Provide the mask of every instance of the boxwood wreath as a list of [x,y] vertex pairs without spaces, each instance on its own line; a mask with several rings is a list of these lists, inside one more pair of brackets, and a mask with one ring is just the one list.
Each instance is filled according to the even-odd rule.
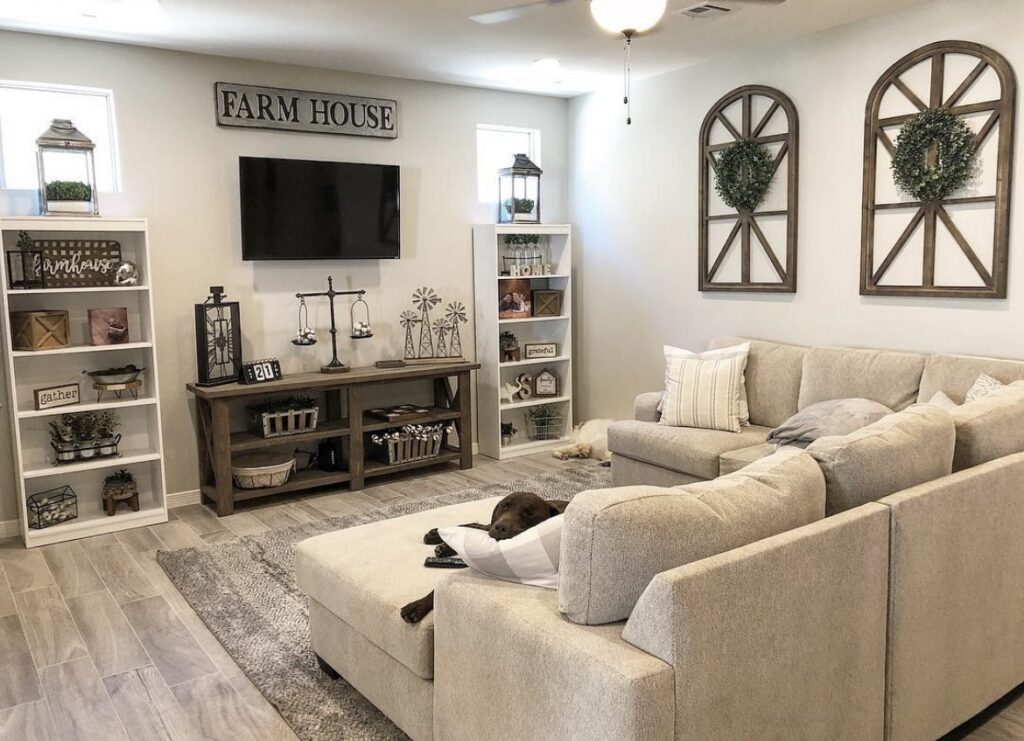
[[[976,151],[974,134],[965,122],[946,109],[930,109],[916,115],[905,122],[899,131],[891,166],[895,183],[902,192],[924,203],[941,201],[963,186],[973,174]],[[929,156],[934,146],[935,158]]]
[[715,168],[716,182],[716,191],[726,205],[741,212],[750,212],[755,210],[763,201],[769,189],[774,173],[772,156],[765,146],[753,140],[739,140],[722,150]]

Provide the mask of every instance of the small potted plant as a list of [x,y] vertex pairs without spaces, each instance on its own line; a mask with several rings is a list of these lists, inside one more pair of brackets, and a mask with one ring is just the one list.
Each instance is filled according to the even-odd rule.
[[107,516],[114,515],[120,503],[125,502],[134,511],[138,511],[139,507],[138,500],[138,489],[137,482],[133,474],[128,469],[121,469],[105,478],[102,491],[102,496]]
[[247,409],[252,427],[264,438],[271,438],[316,431],[319,417],[319,407],[315,398],[307,396],[296,396],[284,398],[268,400],[256,405],[250,405]]
[[97,448],[101,456],[112,456],[117,454],[120,440],[117,430],[121,424],[116,412],[112,410],[107,410],[97,414],[96,423]]
[[511,444],[514,437],[519,432],[510,421],[509,423],[501,423],[501,443],[503,447]]
[[97,440],[97,417],[95,413],[88,412],[72,415],[71,427],[78,455],[82,459],[91,459],[98,453]]
[[93,195],[91,186],[81,181],[68,181],[56,180],[46,183],[45,189],[48,211],[76,213],[92,213],[93,209],[92,199]]
[[72,427],[73,415],[64,414],[49,422],[49,431],[51,443],[55,453],[57,463],[71,462],[76,458],[74,433]]
[[516,336],[513,332],[507,330],[501,332],[499,339],[502,358],[502,362],[517,362],[520,358],[520,350],[518,340]]
[[522,198],[510,198],[505,200],[504,205],[506,212],[512,214],[512,222],[531,222],[536,220],[532,216],[535,204],[534,199]]

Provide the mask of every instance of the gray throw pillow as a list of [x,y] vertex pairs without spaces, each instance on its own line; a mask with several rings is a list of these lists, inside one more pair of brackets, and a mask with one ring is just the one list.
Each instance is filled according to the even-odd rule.
[[861,398],[851,398],[819,402],[807,407],[791,417],[768,434],[767,442],[779,446],[792,446],[805,448],[816,440],[823,437],[847,435],[871,424],[894,412],[879,402]]

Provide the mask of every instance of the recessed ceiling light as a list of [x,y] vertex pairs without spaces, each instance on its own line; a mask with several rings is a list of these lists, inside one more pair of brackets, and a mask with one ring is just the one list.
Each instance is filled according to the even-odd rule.
[[537,71],[552,72],[557,71],[560,67],[560,60],[556,58],[549,58],[540,58],[533,61],[532,65]]

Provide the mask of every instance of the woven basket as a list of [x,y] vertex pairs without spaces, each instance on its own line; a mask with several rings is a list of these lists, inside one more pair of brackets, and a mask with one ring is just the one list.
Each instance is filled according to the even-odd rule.
[[239,458],[232,468],[233,477],[237,486],[242,489],[252,489],[271,488],[281,486],[287,483],[296,464],[292,457],[275,454],[261,453]]

